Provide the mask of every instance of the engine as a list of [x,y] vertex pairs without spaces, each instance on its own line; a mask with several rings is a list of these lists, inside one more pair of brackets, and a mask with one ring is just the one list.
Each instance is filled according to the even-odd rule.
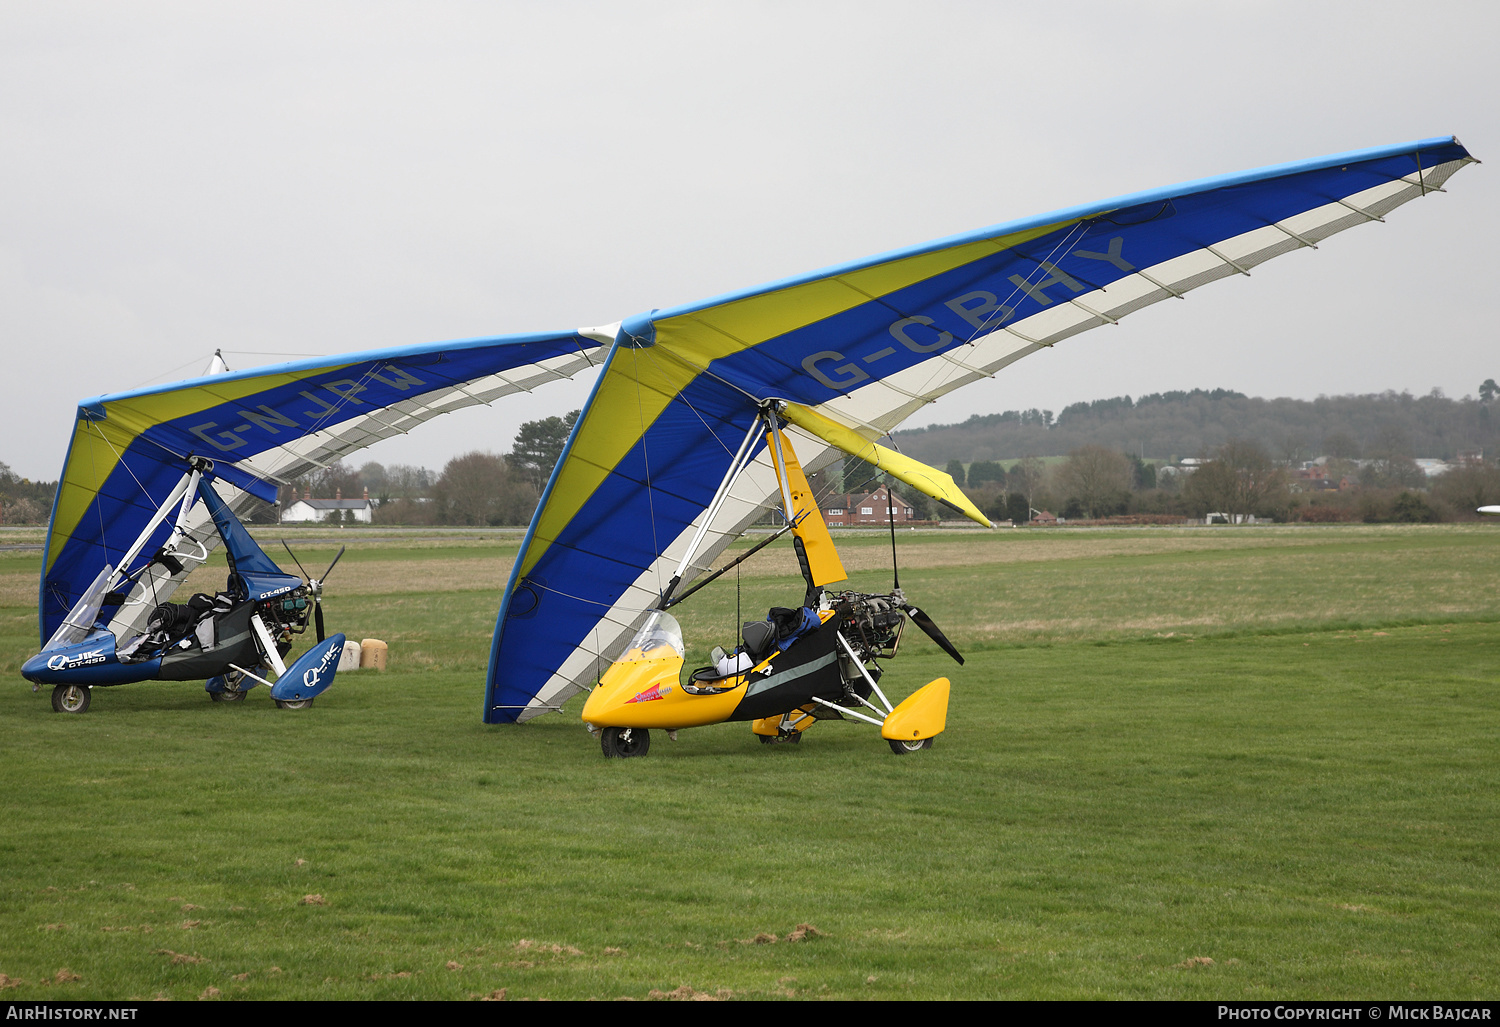
[[862,661],[895,657],[905,623],[906,617],[900,605],[900,597],[895,594],[868,594],[850,591],[827,596],[841,618],[839,630]]

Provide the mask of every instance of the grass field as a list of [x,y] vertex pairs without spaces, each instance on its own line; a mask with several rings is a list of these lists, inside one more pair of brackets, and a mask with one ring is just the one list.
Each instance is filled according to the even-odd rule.
[[[606,762],[570,708],[516,728],[481,725],[482,681],[499,593],[517,546],[513,538],[354,542],[330,583],[330,628],[390,642],[391,670],[343,675],[310,711],[275,711],[262,688],[236,706],[212,704],[195,684],[147,684],[97,691],[88,715],[59,716],[19,678],[18,664],[35,649],[36,554],[0,553],[0,789],[0,994],[7,998],[560,998],[675,997],[792,998],[1495,998],[1500,960],[1500,691],[1500,525],[1442,525],[911,533],[901,538],[902,584],[970,656],[960,669],[913,631],[887,675],[895,699],[942,673],[955,682],[948,729],[931,751],[899,758],[866,726],[820,723],[799,747],[762,747],[741,724],[656,737],[648,759]],[[733,636],[737,601],[746,619],[801,596],[789,552],[766,552],[680,608],[692,657]],[[876,534],[839,540],[857,588],[889,587],[889,539]],[[332,558],[331,543],[303,542],[303,563]]]

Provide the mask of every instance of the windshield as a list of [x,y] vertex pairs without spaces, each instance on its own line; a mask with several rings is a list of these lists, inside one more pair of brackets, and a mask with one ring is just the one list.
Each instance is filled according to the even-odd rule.
[[44,652],[81,642],[92,633],[113,573],[113,568],[107,563],[94,581],[84,592],[67,617],[54,633],[42,650]]
[[663,654],[657,651],[665,647],[673,650],[678,657],[683,657],[685,653],[680,626],[674,617],[662,611],[654,611],[632,639],[626,652],[619,662],[660,658]]

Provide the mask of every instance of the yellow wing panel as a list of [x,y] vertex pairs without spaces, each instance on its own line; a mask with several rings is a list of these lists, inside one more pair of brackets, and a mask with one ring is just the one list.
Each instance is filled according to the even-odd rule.
[[865,303],[993,253],[1005,250],[1074,223],[1062,222],[1004,236],[967,243],[736,300],[655,322],[659,346],[664,342],[702,368],[713,359],[752,346]]

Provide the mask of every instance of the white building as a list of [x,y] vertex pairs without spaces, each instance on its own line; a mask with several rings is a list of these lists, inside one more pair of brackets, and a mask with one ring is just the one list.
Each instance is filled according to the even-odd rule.
[[337,514],[336,520],[372,524],[374,506],[367,495],[361,499],[319,499],[303,498],[290,503],[282,512],[279,519],[280,523],[291,523],[328,522],[331,514]]

